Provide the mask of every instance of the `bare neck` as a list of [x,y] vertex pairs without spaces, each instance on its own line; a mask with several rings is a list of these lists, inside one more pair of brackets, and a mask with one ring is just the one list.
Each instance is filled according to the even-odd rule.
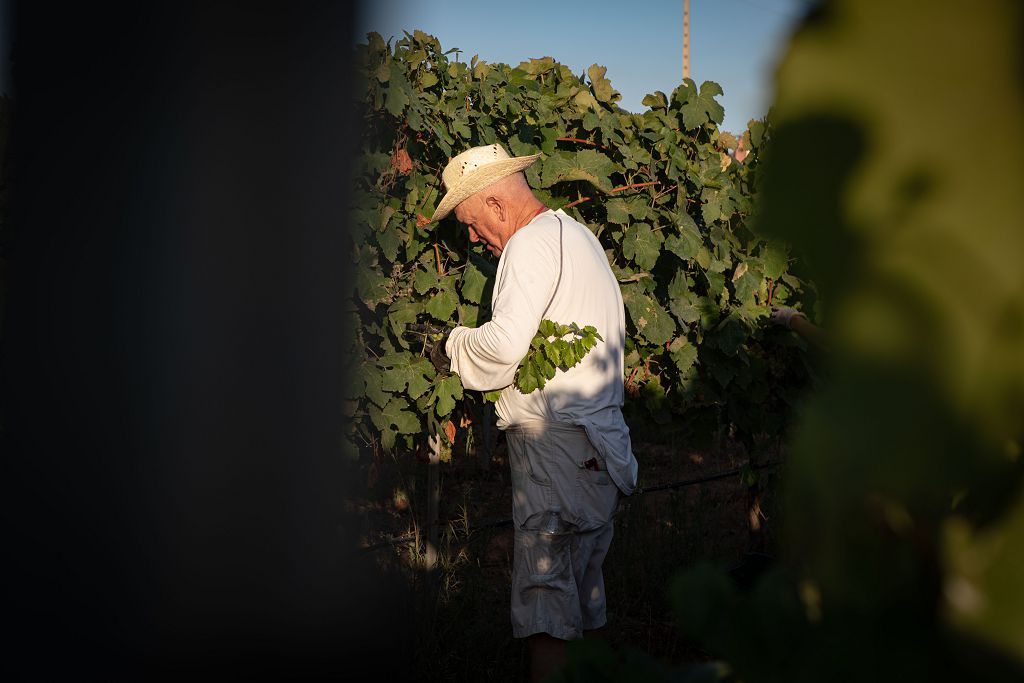
[[516,231],[528,224],[538,215],[548,210],[548,207],[541,202],[531,193],[528,201],[524,202],[520,211],[514,215],[514,223]]

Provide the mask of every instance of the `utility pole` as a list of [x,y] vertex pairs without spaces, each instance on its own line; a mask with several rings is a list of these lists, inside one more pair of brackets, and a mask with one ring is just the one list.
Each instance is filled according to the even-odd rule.
[[689,0],[683,0],[683,61],[682,74],[683,78],[690,78],[690,9],[689,11],[690,4]]

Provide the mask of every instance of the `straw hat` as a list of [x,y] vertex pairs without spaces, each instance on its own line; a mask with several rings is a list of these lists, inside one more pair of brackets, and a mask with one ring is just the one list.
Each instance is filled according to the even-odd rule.
[[504,148],[497,144],[472,148],[451,159],[443,171],[442,180],[447,192],[438,205],[430,222],[441,220],[467,198],[503,178],[525,169],[535,162],[542,154],[519,157],[510,157]]

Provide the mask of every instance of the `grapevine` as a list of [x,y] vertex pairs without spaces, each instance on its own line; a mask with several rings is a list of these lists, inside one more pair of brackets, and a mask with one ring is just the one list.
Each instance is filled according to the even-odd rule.
[[524,395],[545,387],[546,382],[554,378],[558,368],[566,371],[578,364],[602,338],[595,327],[589,325],[581,329],[575,322],[565,326],[546,319],[541,321],[538,331],[531,341],[530,348],[516,372],[514,384]]
[[[765,121],[752,121],[741,136],[721,131],[720,86],[686,79],[673,92],[648,94],[641,114],[624,110],[604,68],[593,64],[582,77],[550,58],[526,60],[517,66],[456,58],[433,37],[416,30],[390,45],[374,33],[357,50],[365,118],[352,219],[351,263],[356,275],[349,315],[351,371],[348,452],[355,458],[368,449],[415,451],[433,435],[473,420],[489,397],[463,389],[458,376],[437,372],[418,347],[401,337],[408,323],[478,327],[489,319],[496,265],[454,219],[428,222],[444,191],[439,178],[447,160],[472,146],[498,143],[514,155],[543,154],[525,173],[537,197],[551,209],[562,209],[597,235],[620,286],[626,313],[625,368],[627,421],[677,425],[696,436],[730,430],[743,440],[780,431],[808,377],[803,347],[787,333],[766,326],[770,303],[811,307],[815,290],[790,269],[787,246],[758,237],[750,228],[761,152],[772,134]],[[600,337],[595,329],[574,325],[539,331],[515,376],[515,385],[525,394],[543,387],[559,369],[568,370]],[[740,162],[730,155],[741,137],[750,154]]]

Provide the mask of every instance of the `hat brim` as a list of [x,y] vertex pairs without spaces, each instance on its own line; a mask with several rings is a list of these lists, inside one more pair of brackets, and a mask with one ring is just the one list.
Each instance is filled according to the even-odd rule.
[[514,157],[492,162],[480,167],[472,173],[463,177],[444,195],[430,219],[431,224],[444,218],[461,203],[471,196],[503,178],[526,169],[538,160],[543,155],[539,153],[522,157]]

